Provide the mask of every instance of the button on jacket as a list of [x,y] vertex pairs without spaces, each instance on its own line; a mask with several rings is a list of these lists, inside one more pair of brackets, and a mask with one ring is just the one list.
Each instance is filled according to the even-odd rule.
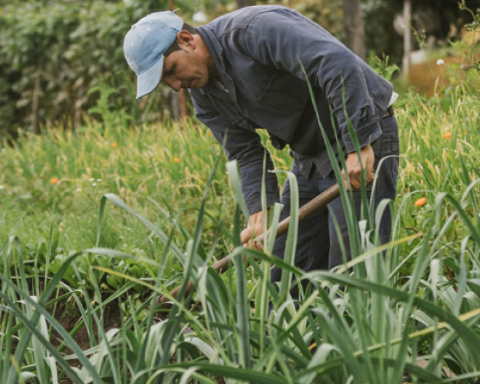
[[[254,6],[241,9],[218,18],[206,25],[197,28],[212,56],[226,89],[211,81],[203,88],[190,90],[197,118],[211,129],[214,136],[223,146],[228,159],[237,159],[241,170],[243,194],[250,214],[261,210],[261,185],[264,159],[267,155],[267,169],[273,169],[273,165],[255,129],[262,128],[267,130],[274,147],[281,149],[288,144],[302,174],[308,178],[313,165],[325,179],[332,169],[318,120],[311,99],[302,65],[311,84],[322,127],[337,156],[339,148],[346,154],[354,151],[354,145],[347,126],[347,120],[351,122],[361,147],[373,142],[382,134],[380,120],[389,103],[393,89],[391,84],[380,76],[322,27],[295,11],[281,6]],[[267,204],[271,206],[279,200],[278,186],[275,174],[266,172]]]

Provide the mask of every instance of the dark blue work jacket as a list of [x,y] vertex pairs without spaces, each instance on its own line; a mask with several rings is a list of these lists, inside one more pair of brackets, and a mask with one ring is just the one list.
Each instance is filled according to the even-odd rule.
[[[250,214],[261,210],[261,183],[265,150],[255,128],[267,129],[274,147],[281,149],[288,144],[301,172],[308,178],[313,165],[325,177],[331,172],[332,168],[300,63],[302,63],[313,89],[321,123],[335,151],[337,147],[335,136],[339,137],[342,151],[346,154],[354,151],[354,145],[348,131],[344,108],[354,128],[361,147],[376,140],[382,133],[379,118],[388,107],[393,90],[391,84],[380,76],[322,27],[295,11],[281,6],[252,6],[224,15],[197,29],[210,51],[226,89],[211,80],[204,88],[190,90],[196,115],[200,121],[210,128],[215,138],[222,144],[227,133],[224,150],[228,158],[237,160],[241,169],[243,193]],[[267,172],[266,181],[268,206],[279,200],[278,186],[275,174]],[[268,155],[267,168],[272,170],[273,166]]]

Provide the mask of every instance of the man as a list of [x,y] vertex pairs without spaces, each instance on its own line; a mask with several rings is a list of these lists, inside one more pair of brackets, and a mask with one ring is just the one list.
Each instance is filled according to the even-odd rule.
[[[345,154],[346,162],[343,177],[348,173],[353,191],[360,189],[362,169],[366,169],[368,182],[372,181],[380,159],[386,158],[378,173],[375,204],[386,198],[395,199],[398,162],[398,151],[398,127],[391,106],[396,96],[390,83],[378,75],[366,64],[320,26],[293,10],[280,6],[255,6],[241,9],[218,18],[206,25],[194,29],[184,24],[181,18],[171,12],[154,13],[140,20],[126,35],[124,46],[126,60],[138,76],[137,99],[152,92],[161,80],[174,90],[189,88],[198,119],[208,126],[217,140],[224,145],[224,151],[230,160],[237,159],[241,170],[243,192],[250,216],[247,228],[241,233],[241,241],[247,246],[252,236],[262,232],[264,219],[261,204],[261,187],[265,150],[255,129],[262,128],[267,130],[274,147],[281,149],[289,145],[294,161],[291,171],[296,175],[299,186],[301,206],[336,182],[325,144],[311,100],[301,62],[312,86],[321,124],[339,162],[339,149]],[[341,199],[330,203],[331,211],[324,208],[300,224],[295,264],[305,270],[335,267],[350,257],[348,232]],[[267,203],[269,207],[279,200],[276,174],[266,172]],[[383,243],[389,240],[391,216],[387,208],[380,224],[380,236]],[[283,189],[281,201],[284,205],[282,219],[290,213],[290,189],[287,181]],[[358,156],[347,127],[347,118],[352,122],[361,150]],[[276,240],[274,254],[283,257],[286,235]],[[360,218],[360,190],[353,193],[358,218]],[[281,272],[274,268],[271,281],[279,281]],[[267,151],[267,169],[274,169]],[[337,237],[335,218],[342,235]],[[347,253],[342,253],[342,242]]]

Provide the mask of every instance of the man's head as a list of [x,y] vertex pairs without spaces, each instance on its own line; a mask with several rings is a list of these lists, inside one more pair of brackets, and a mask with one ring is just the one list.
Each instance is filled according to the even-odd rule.
[[172,12],[159,12],[148,15],[137,22],[125,36],[124,45],[124,51],[125,57],[130,67],[137,75],[137,99],[142,97],[152,92],[162,80],[177,92],[182,88],[198,88],[204,86],[208,81],[208,65],[204,44],[198,43],[201,39],[194,28],[184,23],[182,19]]

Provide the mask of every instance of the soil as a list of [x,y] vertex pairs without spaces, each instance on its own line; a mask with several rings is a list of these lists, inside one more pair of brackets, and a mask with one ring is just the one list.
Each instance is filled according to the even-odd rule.
[[[76,305],[63,300],[62,302],[58,303],[54,318],[60,323],[63,328],[69,332],[73,330],[78,322],[81,318],[81,314]],[[121,314],[118,301],[114,301],[105,306],[103,312],[103,325],[105,332],[113,328],[120,328],[122,324]],[[90,338],[86,327],[84,324],[73,338],[82,350],[90,349],[91,345]],[[62,338],[55,329],[52,329],[51,338],[50,340],[53,346],[57,349],[62,343]],[[93,336],[98,344],[99,339],[97,326],[95,322],[93,324]],[[70,360],[70,366],[80,368],[81,366],[78,360]],[[73,382],[69,378],[65,378],[59,383],[64,384],[69,384]],[[67,346],[61,353],[67,355],[73,353]]]

